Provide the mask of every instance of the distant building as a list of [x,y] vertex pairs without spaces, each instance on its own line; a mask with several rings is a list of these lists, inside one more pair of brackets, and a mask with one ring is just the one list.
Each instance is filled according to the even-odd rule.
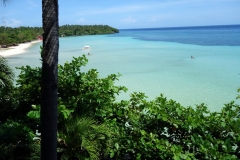
[[37,39],[39,40],[43,40],[43,37],[42,36],[38,36]]

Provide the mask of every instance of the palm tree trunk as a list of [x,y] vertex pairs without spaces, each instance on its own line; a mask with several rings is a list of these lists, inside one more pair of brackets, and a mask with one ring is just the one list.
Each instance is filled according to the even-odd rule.
[[41,94],[42,98],[41,107],[41,157],[42,160],[57,160],[57,97],[58,85],[57,87],[58,79],[58,67],[57,69],[58,61],[58,54],[59,46],[58,31],[59,27],[58,20],[58,0],[42,0],[42,12],[43,28],[44,32],[43,37],[42,63],[42,77]]

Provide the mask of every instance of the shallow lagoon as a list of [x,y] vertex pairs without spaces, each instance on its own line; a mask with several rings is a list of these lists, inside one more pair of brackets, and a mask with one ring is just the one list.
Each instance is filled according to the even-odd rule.
[[[98,35],[96,36],[88,36],[60,38],[60,44],[59,63],[63,64],[66,61],[71,61],[73,56],[77,57],[83,54],[92,53],[88,56],[89,61],[88,65],[82,69],[86,71],[91,68],[96,68],[99,72],[100,76],[104,77],[112,73],[119,73],[122,75],[116,85],[124,85],[129,89],[127,93],[121,94],[117,99],[128,99],[131,92],[144,92],[151,100],[162,93],[168,98],[174,100],[185,106],[193,106],[196,104],[205,103],[212,111],[219,110],[226,103],[236,99],[237,94],[237,90],[240,86],[240,64],[240,46],[207,46],[191,44],[186,44],[174,42],[154,41],[147,41],[128,36],[120,36]],[[31,45],[24,54],[8,57],[9,62],[12,67],[25,65],[36,66],[40,66],[40,57],[39,50],[41,43]],[[89,51],[80,49],[85,45],[89,45],[92,49]],[[196,58],[191,60],[191,55]]]

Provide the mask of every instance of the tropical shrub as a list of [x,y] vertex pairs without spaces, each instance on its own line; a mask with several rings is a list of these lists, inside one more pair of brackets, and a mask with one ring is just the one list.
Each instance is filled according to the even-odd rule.
[[[59,108],[58,106],[59,113],[58,130],[61,141],[68,145],[67,147],[59,143],[59,149],[64,152],[63,157],[68,157],[72,154],[71,150],[79,150],[73,156],[95,159],[99,156],[103,157],[111,144],[110,141],[110,132],[101,118],[97,118],[95,114],[104,108],[114,103],[116,94],[118,94],[122,91],[126,90],[126,88],[121,86],[114,86],[114,81],[118,79],[119,75],[112,74],[105,78],[99,78],[98,73],[94,68],[86,72],[81,72],[81,67],[87,64],[87,58],[83,56],[77,58],[73,58],[72,62],[67,62],[63,65],[59,65],[59,75],[58,92]],[[41,68],[32,68],[29,66],[19,68],[21,71],[18,79],[17,79],[13,97],[19,97],[17,98],[12,98],[11,113],[9,117],[15,120],[23,120],[25,125],[26,124],[34,130],[39,122],[40,99]],[[80,142],[76,141],[70,141],[71,137],[65,136],[69,134],[79,134],[74,132],[79,128],[84,127],[80,125],[78,121],[85,122],[93,127],[85,128],[84,132],[88,137],[79,136]],[[71,144],[76,144],[80,148],[71,148]],[[73,130],[70,132],[65,131],[69,128]],[[92,118],[83,118],[87,116]],[[80,156],[80,153],[85,154]],[[84,139],[84,144],[83,141],[80,139]]]
[[184,107],[172,100],[168,100],[162,95],[151,101],[146,101],[146,96],[142,93],[133,93],[129,101],[124,101],[117,103],[103,113],[110,127],[114,129],[116,134],[115,147],[110,152],[111,156],[121,159],[127,152],[132,159],[154,159],[158,160],[163,159],[240,159],[240,138],[239,134],[240,128],[240,106],[235,104],[232,102],[224,106],[220,112],[210,112],[204,104],[198,105],[194,108],[190,107]]
[[11,104],[10,99],[12,96],[12,91],[14,87],[13,83],[14,77],[14,73],[12,69],[8,66],[7,60],[3,57],[0,56],[0,121],[6,120],[6,114],[10,112],[10,109],[7,107],[5,106],[9,106]]
[[21,160],[28,159],[30,156],[32,152],[33,154],[33,148],[34,144],[33,141],[34,133],[27,126],[20,123],[9,120],[4,123],[0,123],[0,159],[3,160],[14,159],[18,160],[23,159]]
[[[118,79],[120,75],[112,74],[104,78],[100,78],[96,69],[91,69],[86,72],[81,72],[81,67],[86,65],[88,61],[85,55],[81,57],[75,58],[74,56],[72,62],[67,62],[63,65],[58,65],[58,100],[59,106],[63,106],[67,109],[71,111],[75,111],[76,114],[93,115],[97,114],[101,110],[111,105],[115,102],[116,98],[115,96],[122,92],[126,91],[126,87],[120,86],[115,86],[114,83]],[[21,69],[20,75],[16,81],[16,89],[13,97],[18,97],[18,99],[14,100],[14,107],[11,114],[15,117],[18,115],[22,115],[26,116],[28,112],[32,110],[32,105],[39,105],[41,100],[40,88],[41,80],[41,67],[32,68],[29,66],[19,68],[17,69]],[[59,116],[59,124],[64,119],[63,115],[61,113]]]
[[101,158],[101,157],[105,158],[108,153],[109,146],[111,146],[111,132],[110,132],[108,127],[104,124],[99,124],[94,118],[83,116],[76,116],[70,118],[64,123],[64,127],[58,131],[59,133],[59,149],[63,152],[62,159],[67,159],[65,160],[76,158],[81,160],[82,159],[97,160]]
[[14,77],[14,73],[12,69],[8,66],[7,61],[4,57],[0,56],[0,89],[4,88],[5,87],[11,87],[13,84]]

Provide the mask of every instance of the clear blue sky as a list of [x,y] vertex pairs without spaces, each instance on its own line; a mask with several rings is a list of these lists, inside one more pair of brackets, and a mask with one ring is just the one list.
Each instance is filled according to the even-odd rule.
[[[109,25],[118,29],[135,28],[144,28],[167,27],[190,26],[219,25],[240,24],[240,0],[93,0],[89,1],[85,0],[59,0],[59,25],[70,24],[76,24],[85,25],[100,24]],[[4,24],[11,27],[26,26],[42,26],[41,0],[12,0],[5,6],[0,3],[0,26]]]

